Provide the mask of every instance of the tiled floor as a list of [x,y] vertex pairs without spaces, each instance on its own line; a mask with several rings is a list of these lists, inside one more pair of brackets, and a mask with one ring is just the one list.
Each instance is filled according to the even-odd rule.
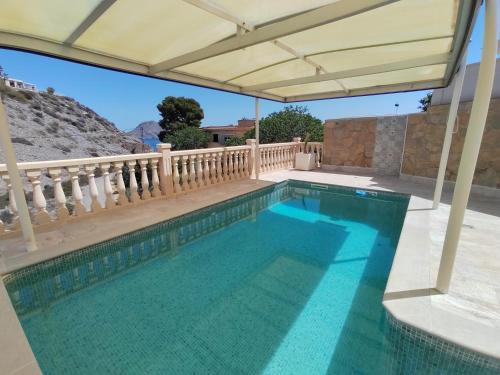
[[[156,200],[131,207],[118,209],[69,222],[62,227],[43,230],[36,234],[40,250],[32,253],[24,253],[21,238],[2,240],[0,247],[0,274],[98,242],[231,198],[285,179],[296,179],[314,182],[402,192],[412,195],[408,212],[386,291],[384,305],[396,318],[481,352],[500,357],[500,258],[497,253],[500,248],[500,200],[472,195],[466,215],[451,288],[449,295],[441,295],[434,290],[435,282],[452,194],[446,190],[443,195],[443,203],[438,210],[431,210],[432,189],[430,185],[406,182],[397,178],[389,177],[355,175],[322,171],[303,172],[293,171],[278,171],[262,174],[259,182],[247,180],[213,187],[167,200]],[[21,329],[11,322],[18,321],[2,285],[0,292],[0,309],[6,312],[0,322],[0,332],[7,332],[2,328],[5,323],[13,328],[5,335],[0,335],[0,363],[7,363],[8,367],[2,366],[5,374],[20,373],[37,373]],[[19,351],[24,360],[11,361]]]

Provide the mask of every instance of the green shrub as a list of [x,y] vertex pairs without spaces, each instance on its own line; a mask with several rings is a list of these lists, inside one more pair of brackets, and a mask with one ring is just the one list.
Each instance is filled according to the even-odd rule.
[[245,138],[241,137],[233,136],[235,137],[232,137],[228,140],[225,142],[225,146],[238,146],[245,145],[246,143]]

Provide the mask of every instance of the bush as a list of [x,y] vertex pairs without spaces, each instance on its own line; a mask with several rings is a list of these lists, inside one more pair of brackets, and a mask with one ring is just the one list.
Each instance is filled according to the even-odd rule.
[[47,91],[48,94],[53,95],[55,93],[55,89],[51,87],[47,87],[46,91]]
[[[272,113],[260,121],[260,144],[270,143],[291,142],[294,137],[301,137],[303,140],[308,132],[309,133],[311,142],[323,142],[323,124],[321,120],[312,116],[306,106],[287,106],[281,111]],[[245,134],[244,138],[249,139],[255,138],[255,129],[252,129]]]
[[206,148],[209,141],[209,137],[207,133],[201,129],[194,127],[187,127],[177,131],[172,135],[166,137],[166,141],[172,144],[172,149],[177,150],[185,150],[202,148]]

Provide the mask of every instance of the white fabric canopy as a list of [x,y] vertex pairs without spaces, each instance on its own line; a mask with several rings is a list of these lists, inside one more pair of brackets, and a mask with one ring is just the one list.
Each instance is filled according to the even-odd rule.
[[0,47],[19,49],[158,78],[178,81],[286,102],[443,87],[448,85],[469,37],[480,2],[472,0],[201,0],[43,0],[0,0]]

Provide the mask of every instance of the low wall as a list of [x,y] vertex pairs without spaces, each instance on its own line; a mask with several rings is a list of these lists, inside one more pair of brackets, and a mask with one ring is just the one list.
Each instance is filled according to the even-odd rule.
[[[365,168],[378,174],[398,176],[402,174],[432,178],[436,178],[440,159],[449,107],[448,105],[432,106],[428,112],[396,116],[371,117],[327,120],[325,124],[324,141],[324,167],[330,169],[350,167]],[[477,185],[500,188],[500,99],[492,99],[491,101],[473,183]],[[460,103],[457,124],[453,137],[445,179],[455,181],[470,114],[471,102]]]

